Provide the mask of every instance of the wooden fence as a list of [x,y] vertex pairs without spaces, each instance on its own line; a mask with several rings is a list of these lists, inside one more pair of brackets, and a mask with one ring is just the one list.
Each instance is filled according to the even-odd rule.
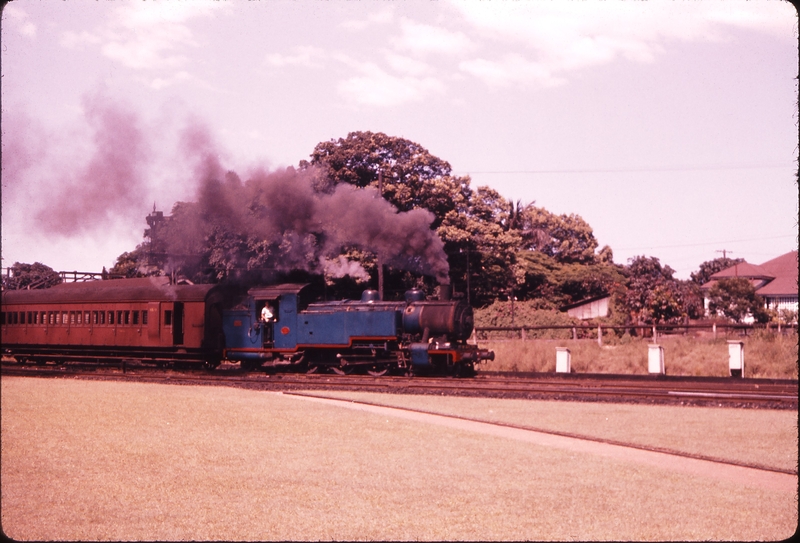
[[585,339],[596,339],[601,346],[604,334],[611,332],[621,332],[655,341],[662,335],[704,335],[709,332],[715,340],[720,335],[727,337],[733,334],[737,336],[746,336],[757,330],[762,330],[782,334],[797,333],[797,323],[789,324],[753,324],[711,323],[709,324],[693,324],[671,325],[672,324],[615,326],[609,325],[585,326],[563,325],[539,325],[507,327],[475,327],[472,337],[472,341],[528,339],[567,339],[568,334],[543,334],[544,331],[570,331],[572,340]]

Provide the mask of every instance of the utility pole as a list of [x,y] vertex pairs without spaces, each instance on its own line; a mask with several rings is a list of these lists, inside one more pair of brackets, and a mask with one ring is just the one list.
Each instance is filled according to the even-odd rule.
[[[727,253],[733,253],[733,251],[732,251],[724,249],[722,250],[716,250],[715,252],[719,253],[721,252],[723,254],[723,258],[727,258]],[[734,268],[735,266],[735,275],[738,279],[738,263],[735,263]]]
[[[382,301],[384,300],[384,288],[383,265],[382,258],[379,252],[377,256],[378,274],[378,286],[379,300]],[[379,197],[382,198],[383,176],[382,168],[379,172],[378,181],[378,187]]]

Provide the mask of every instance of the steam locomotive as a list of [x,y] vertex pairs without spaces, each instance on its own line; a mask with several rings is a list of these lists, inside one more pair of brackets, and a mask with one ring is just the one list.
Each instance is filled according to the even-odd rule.
[[167,276],[63,284],[44,290],[3,291],[2,296],[2,343],[5,354],[26,361],[108,361],[133,360],[162,365],[180,362],[200,363],[212,369],[224,361],[237,362],[247,369],[287,367],[308,372],[329,370],[343,375],[358,370],[377,376],[388,372],[473,374],[476,362],[494,359],[494,353],[466,342],[473,330],[472,308],[461,300],[450,300],[449,290],[443,286],[438,300],[426,300],[423,291],[408,290],[403,301],[380,301],[376,291],[365,290],[360,300],[311,302],[309,284],[287,284],[254,288],[241,292],[223,285],[173,284]]

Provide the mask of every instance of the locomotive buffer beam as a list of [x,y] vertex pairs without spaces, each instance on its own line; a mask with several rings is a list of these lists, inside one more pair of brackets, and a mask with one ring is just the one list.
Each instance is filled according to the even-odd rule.
[[478,350],[465,352],[462,356],[462,361],[473,362],[480,362],[486,360],[492,361],[495,359],[495,355],[494,351],[490,351],[486,349],[480,349]]

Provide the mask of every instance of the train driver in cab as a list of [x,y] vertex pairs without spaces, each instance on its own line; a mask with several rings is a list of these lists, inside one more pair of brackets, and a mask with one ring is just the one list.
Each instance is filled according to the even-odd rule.
[[270,326],[274,321],[274,315],[273,310],[269,303],[264,305],[261,311],[261,318],[263,330],[263,341],[265,345],[270,345],[273,340],[272,335],[272,326]]
[[261,312],[261,317],[262,321],[266,323],[270,323],[274,321],[274,315],[271,307],[269,304],[265,304]]

